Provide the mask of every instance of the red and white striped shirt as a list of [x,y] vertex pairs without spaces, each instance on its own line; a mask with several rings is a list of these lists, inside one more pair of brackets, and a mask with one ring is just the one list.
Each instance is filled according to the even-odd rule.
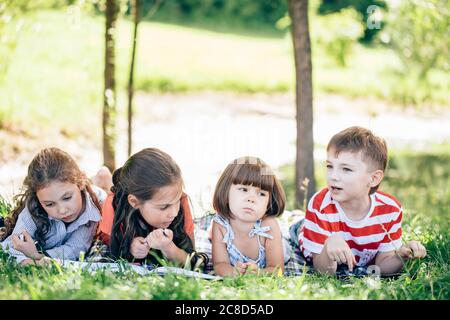
[[401,238],[402,232],[401,226],[402,214],[402,208],[400,203],[393,197],[385,193],[378,191],[370,195],[371,206],[367,215],[361,220],[355,221],[348,218],[337,201],[333,200],[328,188],[324,188],[313,196],[309,202],[304,223],[299,236],[299,245],[305,257],[310,258],[312,253],[320,254],[327,238],[333,234],[338,233],[347,243],[355,256],[358,266],[365,266],[374,259],[378,252],[389,252],[400,248],[402,244]]

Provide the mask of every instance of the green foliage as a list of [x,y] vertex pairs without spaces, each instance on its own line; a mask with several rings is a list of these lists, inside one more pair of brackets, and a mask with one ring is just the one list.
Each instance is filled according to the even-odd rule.
[[[337,13],[330,14],[323,17],[317,17],[316,21],[312,22],[312,38],[315,43],[318,50],[323,49],[329,57],[333,60],[333,64],[336,64],[341,67],[345,67],[355,44],[357,40],[363,33],[363,28],[357,21],[357,14],[355,10],[351,9],[345,9]],[[314,29],[314,26],[320,24],[321,28]]]
[[0,217],[4,217],[8,215],[8,214],[12,209],[12,204],[0,195]]
[[[20,127],[29,133],[50,122],[54,124],[51,128],[63,127],[66,131],[79,132],[79,128],[97,128],[101,114],[103,82],[103,46],[104,24],[102,16],[86,14],[74,6],[62,11],[32,11],[18,16],[23,23],[19,33],[10,23],[6,35],[15,42],[14,52],[7,64],[0,58],[0,65],[9,66],[0,85],[0,127]],[[283,37],[257,37],[250,33],[240,34],[233,29],[226,33],[219,33],[191,27],[183,27],[143,21],[140,26],[135,81],[137,89],[150,92],[185,92],[193,90],[213,90],[243,92],[288,92],[294,89],[294,68],[292,54],[292,42],[288,33]],[[357,24],[354,19],[344,18],[346,12],[317,17],[312,6],[311,22],[313,65],[313,83],[316,93],[335,93],[353,97],[375,98],[408,104],[413,103],[421,107],[429,105],[448,105],[448,94],[450,87],[448,72],[432,69],[428,75],[429,82],[426,86],[419,85],[410,78],[393,72],[401,67],[401,63],[393,51],[386,48],[368,48],[356,43],[351,43],[351,54],[346,54],[346,44],[340,46],[339,50],[326,51],[327,35],[337,34],[339,26],[346,23]],[[118,23],[117,44],[117,84],[119,108],[125,91],[127,81],[132,23],[121,18]],[[346,67],[338,66],[339,56],[344,56]]]
[[389,90],[389,95],[402,103],[427,104],[437,98],[436,93],[442,90],[448,92],[450,86],[448,74],[450,70],[450,62],[448,58],[450,51],[450,41],[448,37],[450,33],[450,2],[446,0],[433,0],[415,1],[402,1],[396,6],[392,6],[388,16],[388,26],[380,37],[385,43],[390,45],[402,63],[391,71]]
[[369,9],[368,11],[369,6],[376,6],[380,9],[387,9],[386,1],[382,0],[323,0],[318,8],[318,13],[322,15],[327,15],[331,13],[339,12],[344,9],[353,8],[358,12],[358,20],[360,24],[364,29],[363,35],[359,36],[359,39],[363,42],[368,43],[373,42],[378,32],[382,30],[384,25],[383,23],[380,24],[380,28],[369,28],[368,23],[371,18],[371,13]]
[[447,0],[414,0],[412,1],[402,1],[399,6],[392,8],[389,18],[389,26],[387,32],[388,36],[386,41],[390,41],[392,46],[403,63],[404,67],[404,73],[406,77],[414,77],[419,81],[427,83],[427,76],[432,69],[438,69],[448,72],[450,69],[450,62],[448,58],[450,51],[450,41],[448,36],[450,33],[450,2]]
[[[175,23],[184,22],[197,22],[206,23],[211,22],[215,24],[237,25],[251,27],[259,27],[263,25],[269,26],[273,28],[277,20],[281,18],[287,11],[287,4],[285,0],[261,0],[257,1],[251,0],[162,0],[160,8],[154,17],[154,20]],[[143,12],[149,11],[155,0],[146,0],[143,4]]]

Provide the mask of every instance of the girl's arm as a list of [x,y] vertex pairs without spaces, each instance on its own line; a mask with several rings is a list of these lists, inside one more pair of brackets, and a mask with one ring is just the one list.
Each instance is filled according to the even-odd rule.
[[180,265],[184,265],[186,261],[188,255],[187,252],[180,248],[176,246],[174,242],[172,241],[168,246],[161,250],[165,257],[169,260],[175,262],[175,263]]
[[184,265],[189,254],[184,250],[178,247],[173,241],[173,231],[169,229],[155,229],[145,238],[148,244],[149,248],[151,248],[159,250],[163,253],[164,257],[170,261],[182,266]]
[[13,230],[11,235],[10,235],[1,243],[3,250],[7,251],[16,259],[17,263],[21,264],[25,260],[27,259],[31,261],[37,257],[29,257],[21,251],[14,248],[13,237],[18,237],[18,235],[25,231],[33,237],[36,231],[36,225],[33,220],[26,206],[20,213],[17,220],[16,224]]
[[263,220],[262,226],[270,226],[271,228],[270,234],[273,236],[273,240],[268,238],[265,240],[266,260],[266,267],[261,270],[264,272],[272,273],[275,272],[279,272],[279,270],[284,273],[284,256],[282,238],[282,234],[278,223],[275,217],[268,217]]
[[228,253],[226,248],[226,244],[223,241],[223,234],[219,225],[215,222],[213,222],[212,229],[212,258],[213,262],[214,270],[219,276],[230,276],[237,275],[236,270],[231,266]]

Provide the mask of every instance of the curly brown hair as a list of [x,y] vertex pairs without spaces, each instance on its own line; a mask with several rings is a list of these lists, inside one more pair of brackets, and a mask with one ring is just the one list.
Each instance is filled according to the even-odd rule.
[[44,148],[34,157],[28,167],[28,173],[24,180],[22,187],[22,192],[13,198],[15,206],[11,212],[5,219],[5,227],[0,230],[0,239],[3,240],[11,234],[17,222],[19,215],[26,206],[37,227],[35,239],[42,248],[44,245],[45,236],[50,228],[50,222],[47,213],[38,200],[36,193],[47,186],[54,181],[65,182],[75,184],[79,187],[81,193],[88,193],[100,212],[101,206],[95,193],[92,189],[91,183],[84,173],[80,169],[75,160],[66,152],[58,148]]

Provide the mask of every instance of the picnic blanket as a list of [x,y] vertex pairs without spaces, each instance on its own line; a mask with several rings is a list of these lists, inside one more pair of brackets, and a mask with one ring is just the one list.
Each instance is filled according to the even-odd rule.
[[[298,234],[303,223],[304,219],[304,214],[300,211],[285,211],[281,217],[277,218],[278,220],[284,241],[289,244],[289,259],[285,259],[285,265],[284,276],[298,276],[307,273],[314,273],[312,262],[307,260],[303,255],[298,244]],[[205,253],[209,259],[203,270],[204,273],[214,275],[212,260],[212,251],[211,242],[207,231],[215,214],[210,212],[194,220],[194,230],[196,251]],[[93,262],[111,262],[107,246],[99,240],[96,240],[86,256],[86,260]],[[371,275],[370,269],[368,272],[367,267],[355,267],[352,273],[349,271],[346,265],[340,265],[336,272],[336,277],[349,277],[354,276],[359,277]]]

